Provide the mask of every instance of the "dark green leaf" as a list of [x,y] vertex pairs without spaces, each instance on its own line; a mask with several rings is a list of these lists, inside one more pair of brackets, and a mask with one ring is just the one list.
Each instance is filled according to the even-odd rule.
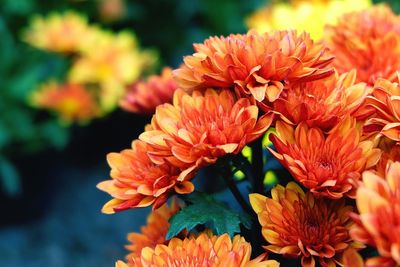
[[20,179],[19,175],[16,169],[12,163],[4,157],[0,157],[0,178],[1,186],[6,194],[11,196],[15,196],[19,194],[21,190]]
[[175,236],[185,229],[189,231],[193,230],[198,225],[202,225],[206,224],[218,235],[226,233],[232,236],[236,233],[240,232],[240,226],[241,222],[246,228],[251,228],[251,219],[242,214],[232,211],[224,204],[216,201],[213,197],[204,193],[195,192],[187,197],[187,199],[191,204],[184,208],[170,219],[170,228],[167,234],[167,240]]

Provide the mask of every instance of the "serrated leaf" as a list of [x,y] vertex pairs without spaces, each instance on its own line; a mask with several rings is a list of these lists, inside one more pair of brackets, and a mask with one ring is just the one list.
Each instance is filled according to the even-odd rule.
[[236,233],[240,232],[240,224],[243,224],[247,228],[251,228],[251,217],[250,219],[244,215],[230,210],[227,206],[220,202],[218,202],[211,196],[204,193],[195,192],[187,197],[187,199],[191,204],[181,210],[170,219],[170,227],[166,238],[169,239],[179,234],[182,230],[186,229],[189,231],[193,230],[198,225],[202,225],[206,224],[218,235],[227,233],[231,236]]

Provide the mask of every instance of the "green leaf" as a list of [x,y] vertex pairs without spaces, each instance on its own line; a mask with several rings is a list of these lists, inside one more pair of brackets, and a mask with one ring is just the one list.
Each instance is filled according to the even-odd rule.
[[187,199],[191,204],[184,208],[170,219],[170,227],[166,238],[169,239],[179,234],[182,230],[186,229],[189,231],[193,230],[198,225],[206,225],[213,230],[213,232],[219,235],[227,233],[232,237],[234,233],[240,232],[240,223],[247,228],[250,229],[252,223],[251,218],[243,214],[230,210],[227,206],[220,202],[218,202],[211,196],[204,193],[196,192],[187,197]]
[[3,157],[0,156],[0,182],[3,189],[6,194],[10,196],[15,196],[21,193],[21,190],[20,177],[16,169],[12,163],[7,159]]
[[69,129],[60,125],[57,121],[53,120],[49,120],[41,125],[41,133],[43,136],[43,138],[49,142],[49,144],[58,149],[62,149],[67,145],[69,137]]

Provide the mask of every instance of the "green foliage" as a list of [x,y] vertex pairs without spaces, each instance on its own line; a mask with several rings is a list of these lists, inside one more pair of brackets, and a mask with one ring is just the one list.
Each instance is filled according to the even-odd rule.
[[14,166],[10,161],[5,158],[0,156],[0,184],[2,185],[3,189],[7,194],[11,196],[15,196],[19,194],[21,190],[20,182],[20,178],[18,172]]
[[170,227],[167,236],[167,240],[175,236],[185,229],[189,231],[193,230],[197,225],[206,225],[206,227],[210,228],[218,235],[226,233],[232,236],[235,233],[240,233],[240,224],[249,229],[252,224],[251,220],[247,215],[230,210],[227,206],[222,203],[218,202],[211,196],[205,193],[195,192],[188,196],[187,197],[187,201],[191,203],[191,204],[184,208],[170,219]]
[[385,3],[389,4],[396,13],[400,13],[400,1],[398,0],[373,0],[374,3]]
[[66,68],[66,61],[61,57],[36,50],[23,43],[20,39],[20,29],[26,26],[26,20],[19,17],[29,14],[35,6],[34,1],[4,1],[0,11],[0,34],[1,38],[0,47],[0,151],[0,186],[8,195],[16,195],[20,190],[20,183],[18,173],[10,159],[19,157],[25,154],[34,153],[49,147],[63,148],[67,141],[68,134],[67,129],[59,125],[58,121],[49,116],[45,116],[29,106],[28,99],[31,92],[42,82],[50,77],[61,77]]

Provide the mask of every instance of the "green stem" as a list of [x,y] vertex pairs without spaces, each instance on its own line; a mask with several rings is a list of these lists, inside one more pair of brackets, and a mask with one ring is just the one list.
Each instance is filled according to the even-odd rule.
[[237,186],[235,181],[232,178],[232,173],[228,168],[230,167],[226,166],[228,167],[223,168],[221,172],[221,174],[225,182],[233,195],[243,210],[251,216],[252,216],[256,215],[250,206],[246,201],[239,190]]
[[262,138],[259,138],[249,145],[252,149],[252,169],[254,177],[253,181],[252,182],[252,188],[253,192],[263,194],[264,192],[264,186],[263,181],[264,177],[263,162],[263,155]]

